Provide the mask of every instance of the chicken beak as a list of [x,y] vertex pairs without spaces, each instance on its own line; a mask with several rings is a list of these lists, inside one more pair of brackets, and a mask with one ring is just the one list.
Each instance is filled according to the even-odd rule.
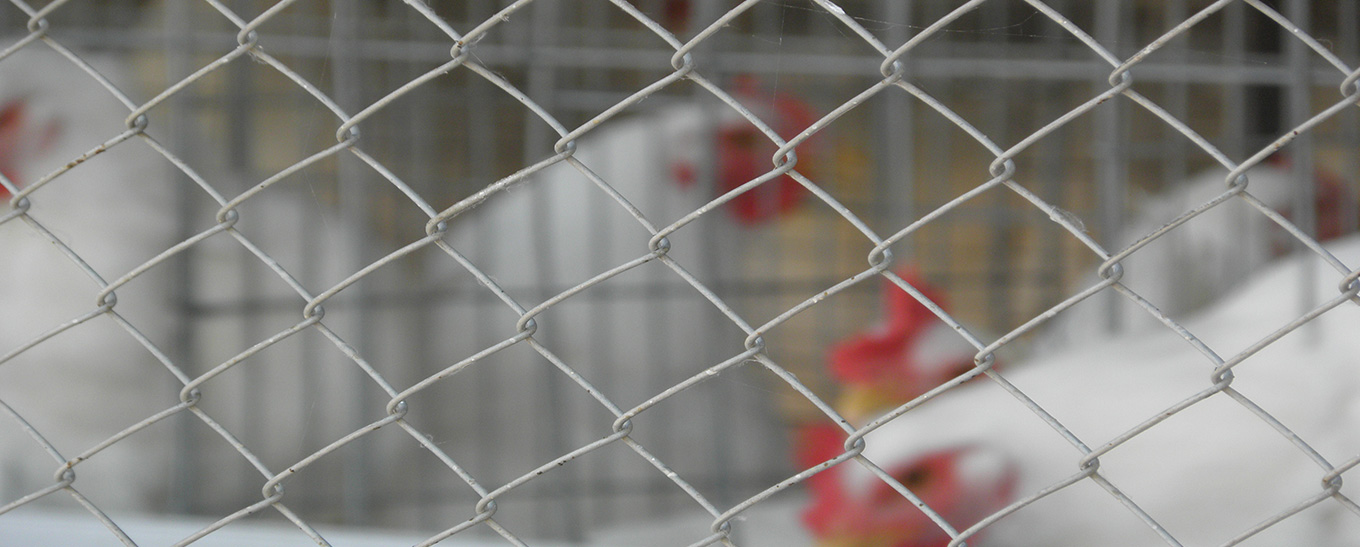
[[879,384],[871,385],[853,385],[846,388],[841,395],[836,406],[837,410],[852,424],[861,425],[874,417],[897,405],[900,398],[894,395],[889,387]]

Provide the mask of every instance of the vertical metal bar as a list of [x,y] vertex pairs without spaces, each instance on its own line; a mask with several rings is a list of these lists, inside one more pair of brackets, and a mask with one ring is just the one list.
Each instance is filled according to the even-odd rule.
[[[1339,2],[1338,6],[1339,52],[1360,52],[1360,21],[1360,2]],[[1355,179],[1360,172],[1360,154],[1342,154],[1340,172],[1350,174],[1346,179],[1351,183],[1343,185],[1341,196],[1342,203],[1355,204],[1360,198],[1360,185],[1360,180]],[[1342,146],[1355,150],[1360,147],[1360,109],[1351,108],[1340,114]],[[1341,233],[1351,233],[1360,228],[1360,207],[1341,207],[1342,218],[1340,220]]]
[[[1165,154],[1168,160],[1162,163],[1164,180],[1180,182],[1187,180],[1188,172],[1186,151],[1190,147],[1185,146],[1180,135],[1168,126],[1163,126],[1164,142],[1169,145],[1158,151],[1160,155]],[[1185,80],[1194,77],[1187,72],[1183,79],[1172,79],[1165,82],[1166,97],[1160,105],[1178,119],[1184,120],[1188,119],[1189,88]],[[1163,12],[1163,28],[1172,28],[1187,18],[1188,14],[1185,0],[1174,0],[1166,5]],[[1174,64],[1186,64],[1189,60],[1187,47],[1169,47],[1164,49],[1167,60]]]
[[[1250,134],[1246,121],[1248,117],[1247,83],[1226,83],[1221,85],[1223,94],[1221,116],[1224,129],[1221,140],[1224,152],[1236,162],[1250,155],[1248,151],[1255,145],[1254,134]],[[1227,6],[1223,11],[1224,22],[1221,36],[1226,63],[1240,70],[1246,68],[1246,9],[1251,9],[1239,2]],[[1248,253],[1226,253],[1222,266],[1230,271],[1245,271],[1249,260]],[[1250,217],[1235,215],[1233,226],[1235,232],[1248,238]]]
[[[715,503],[725,506],[736,501],[732,460],[729,453],[722,445],[737,440],[718,437],[710,448],[712,457]],[[718,58],[723,48],[722,33],[709,38],[705,43],[710,47],[700,47],[694,54],[695,61],[706,76],[717,82],[723,82],[726,75],[718,69]],[[725,382],[711,382],[710,404],[714,411],[712,415],[714,431],[730,432],[725,418],[732,410],[729,397],[732,386]],[[717,294],[725,299],[731,298],[733,293],[720,278],[720,269],[712,253],[702,253],[698,267],[703,279],[718,280]],[[727,6],[718,0],[702,0],[697,3],[696,15],[691,18],[691,24],[704,25],[719,18]],[[707,196],[716,195],[715,187],[717,174],[715,167],[716,149],[709,145],[707,160],[700,163],[706,166],[700,172]],[[709,307],[703,336],[710,341],[723,339],[724,330],[718,327],[728,321]],[[711,221],[696,223],[700,244],[709,249],[716,248],[720,237]],[[695,353],[706,363],[717,363],[724,357],[717,347],[710,343]],[[718,118],[705,108],[707,135],[712,135]],[[712,103],[713,99],[707,96],[707,92],[696,86],[695,91],[701,101]]]
[[[397,146],[409,152],[412,169],[410,183],[428,199],[432,192],[429,184],[434,178],[436,157],[430,154],[429,147],[437,138],[431,130],[432,124],[421,122],[437,110],[428,92],[417,92],[407,97],[407,105],[393,105],[388,107],[404,118],[400,125],[409,131],[396,131],[392,137],[398,140]],[[413,378],[424,378],[436,373],[431,343],[436,335],[433,325],[433,298],[404,298],[411,295],[409,287],[414,286],[423,291],[430,286],[426,269],[410,272],[412,282],[397,297],[403,299],[403,322],[400,343],[411,348],[409,364]],[[434,481],[412,483],[417,501],[417,521],[421,527],[434,529],[437,525],[437,506],[440,500],[437,492],[444,490]],[[421,31],[425,26],[416,11],[408,10],[400,21],[402,32],[411,35],[413,39],[427,39]],[[412,59],[393,63],[392,71],[403,81],[414,79],[423,73],[421,63]],[[427,458],[418,458],[413,461],[417,477],[434,477],[439,475],[434,460]],[[447,431],[446,412],[436,411],[430,417],[429,422],[436,431]],[[383,88],[393,88],[392,82],[385,82]],[[393,320],[387,313],[381,321]],[[379,230],[388,228],[391,223],[385,223]],[[392,336],[388,329],[384,328],[384,335]]]
[[[1002,191],[990,192],[990,198],[985,206],[989,209],[988,222],[989,234],[987,244],[990,248],[986,262],[986,288],[990,323],[987,327],[996,332],[1003,332],[1014,323],[1013,294],[1015,294],[1011,274],[1017,257],[1014,251],[1017,238],[1013,211],[1008,210],[1009,193]],[[1004,84],[986,86],[985,99],[986,105],[985,109],[989,135],[998,142],[1012,142],[1011,133],[1017,128],[1009,123],[1014,118],[1010,113],[1011,99],[1016,91],[1023,92],[1015,82],[1008,82]],[[1008,28],[1012,3],[990,3],[980,11],[984,28]],[[1016,178],[1022,180],[1028,179],[1028,173],[1018,172]],[[950,286],[946,288],[957,290],[957,286]]]
[[[752,266],[749,260],[742,260],[742,271],[726,280],[740,287],[750,287],[759,279],[773,279],[774,289],[764,297],[767,301],[778,302],[793,291],[789,286],[795,276],[790,274],[798,261],[797,254],[811,248],[817,248],[822,256],[830,257],[836,254],[837,236],[834,230],[816,230],[805,244],[785,237],[746,238],[749,242],[742,252],[748,252],[754,244],[771,247],[776,259],[760,263],[767,267],[758,269]],[[803,35],[787,36],[789,18],[800,9],[788,3],[770,3],[768,8],[778,10],[778,14],[758,21],[769,21],[761,26],[768,28],[769,41],[775,49],[775,73],[768,83],[772,95],[783,92],[788,85],[786,75],[800,76],[797,63],[786,63],[783,48],[787,38],[789,43],[807,38]],[[759,437],[760,458],[769,462],[768,471],[788,468],[781,463],[788,461],[789,448],[780,436],[771,431]],[[784,388],[770,378],[755,378],[768,381],[770,395],[755,404],[757,408],[767,410],[755,419],[757,424],[772,428],[780,423],[777,411],[778,399],[775,390]],[[836,266],[834,261],[824,261],[821,272],[814,272],[817,276],[830,278],[835,275]],[[744,466],[732,473],[736,481],[745,484],[753,470]],[[767,191],[767,203],[761,206],[773,212],[777,207],[777,193]],[[793,136],[784,126],[783,120],[770,119],[785,140]],[[757,299],[745,297],[741,303],[742,309],[754,309]],[[828,322],[820,331],[824,333],[833,332],[834,326]],[[814,158],[799,158],[806,165],[813,165]],[[725,439],[724,444],[738,443],[741,439]],[[823,323],[832,318],[828,314],[822,314]],[[830,172],[820,175],[825,180],[829,180]],[[744,296],[738,287],[732,294]],[[768,272],[768,266],[778,268],[775,272]],[[721,332],[714,328],[714,336],[721,336]],[[732,432],[729,437],[739,436],[739,432]],[[713,450],[723,450],[722,446],[715,446]],[[722,357],[714,354],[714,362]],[[773,111],[775,116],[781,116],[781,112]],[[803,168],[802,173],[808,174],[809,170]],[[738,408],[750,409],[751,405]],[[811,82],[808,78],[800,82]]]
[[[249,187],[256,172],[248,144],[252,132],[247,102],[251,87],[248,60],[239,59],[222,68],[228,79],[224,104],[211,106],[226,122],[226,153],[228,165],[241,166],[232,171],[233,178],[219,182],[218,190],[228,197],[234,197]],[[246,446],[261,447],[263,437],[269,433],[262,430],[260,408],[268,403],[260,394],[264,392],[261,367],[245,367],[241,375],[245,401],[238,410],[241,427],[239,437]],[[264,302],[262,287],[271,282],[260,269],[257,258],[246,249],[229,240],[242,293],[238,295],[240,303]],[[244,305],[233,319],[239,323],[241,336],[236,347],[249,347],[273,333],[266,333],[260,316],[269,313],[267,305]],[[245,459],[236,459],[233,471],[247,477],[258,473]],[[249,2],[245,0],[237,0],[230,5],[238,13],[243,12]],[[248,488],[240,487],[233,494],[245,499],[253,494]],[[244,205],[242,209],[248,211],[251,205]]]
[[[879,149],[877,154],[880,172],[878,187],[873,194],[883,198],[875,200],[880,218],[909,222],[916,218],[915,187],[915,141],[912,137],[912,130],[915,120],[910,96],[904,91],[895,88],[876,103],[880,113],[874,125],[882,137],[878,141]],[[883,0],[877,4],[878,17],[891,23],[885,35],[888,45],[895,47],[906,42],[910,37],[911,12],[914,2],[907,0]],[[899,244],[905,258],[914,258],[915,237],[908,237]],[[904,73],[910,74],[912,56],[905,56],[902,61]]]
[[[494,114],[497,110],[496,96],[486,82],[470,78],[467,86],[468,152],[469,158],[490,158],[492,161],[471,161],[470,188],[460,188],[459,197],[490,184],[494,178],[494,166],[507,155],[497,152],[496,144],[498,127]],[[494,436],[489,434],[475,440],[476,458],[487,476],[499,481],[507,474],[501,458],[496,453]],[[502,325],[492,325],[487,321],[475,321],[472,334],[477,348],[488,347],[496,343],[505,334]],[[470,308],[479,314],[503,305],[499,302],[479,298],[480,294],[470,292],[445,297],[459,300],[444,305]],[[504,425],[495,404],[479,404],[476,413],[477,423],[483,426],[480,431],[501,431]],[[474,376],[476,391],[489,401],[495,399],[503,388],[498,383],[504,376],[484,372]],[[468,4],[469,28],[491,17],[497,9],[491,3]],[[463,220],[464,227],[472,231],[478,242],[490,241],[485,224]],[[477,264],[484,264],[491,253],[490,245],[476,245],[468,258]],[[436,260],[449,261],[448,257],[436,252]],[[441,355],[436,357],[446,360],[464,357]]]
[[[1035,251],[1040,258],[1036,270],[1031,278],[1038,288],[1036,301],[1043,303],[1058,302],[1063,299],[1062,283],[1067,266],[1064,242],[1069,236],[1058,223],[1042,220],[1035,226],[1040,235],[1039,246]],[[1077,210],[1075,192],[1065,191],[1068,186],[1065,182],[1071,175],[1067,168],[1072,161],[1073,139],[1069,138],[1071,131],[1058,131],[1041,141],[1037,156],[1043,161],[1039,168],[1041,173],[1042,197],[1062,207]],[[1063,55],[1068,44],[1064,36],[1057,34],[1048,34],[1044,41],[1050,56],[1057,58]],[[1040,101],[1041,119],[1055,119],[1062,114],[1063,107],[1056,101]],[[1079,82],[1048,82],[1055,95],[1061,95],[1061,89],[1069,87],[1076,88]],[[1026,316],[1033,316],[1037,310],[1031,307],[1025,310]],[[1097,93],[1089,86],[1083,88],[1089,94]]]
[[[528,95],[550,112],[555,112],[553,96],[558,83],[556,70],[539,52],[556,46],[560,20],[560,3],[549,0],[534,3],[530,14],[532,30],[527,38],[528,64]],[[563,380],[558,371],[544,364],[543,371],[546,391],[540,415],[550,419],[534,421],[542,428],[540,452],[545,458],[554,458],[571,450],[568,433],[573,417],[563,392]],[[567,539],[580,541],[583,537],[581,508],[570,500],[580,492],[580,466],[569,465],[539,486],[547,492],[567,494],[535,506],[537,524],[542,532],[549,533],[554,529],[545,505],[549,503],[555,504],[554,512],[562,520],[561,527]],[[534,254],[539,260],[537,296],[541,301],[551,297],[557,289],[554,282],[557,276],[548,257],[559,250],[549,248],[542,221],[549,213],[550,204],[545,202],[545,194],[533,193],[532,214],[528,222],[532,229]],[[555,139],[545,124],[533,115],[526,118],[524,164],[537,161],[546,155]],[[558,346],[558,338],[545,328],[542,337],[548,347]]]
[[[1155,147],[1159,161],[1163,192],[1180,192],[1188,180],[1187,151],[1192,147],[1187,146],[1182,136],[1170,126],[1159,125],[1162,134],[1161,144]],[[1170,79],[1163,84],[1164,96],[1158,104],[1178,120],[1188,120],[1188,87],[1186,80],[1194,77],[1186,72],[1183,77]],[[1173,28],[1188,17],[1185,0],[1174,0],[1162,6],[1162,28]],[[1188,230],[1174,230],[1158,243],[1172,249],[1173,256],[1190,256]],[[1184,64],[1189,61],[1187,45],[1183,47],[1167,47],[1161,52],[1171,64]],[[1210,269],[1226,268],[1226,263],[1211,264]],[[1156,305],[1165,306],[1170,302],[1152,302]],[[1132,272],[1133,276],[1148,275],[1143,272]],[[1132,242],[1125,239],[1117,243],[1123,245]],[[1241,245],[1246,242],[1238,238],[1236,244]],[[1216,271],[1212,273],[1216,277],[1224,272]]]
[[[189,413],[179,413],[174,420],[173,464],[168,487],[166,506],[170,512],[191,513],[200,510],[200,501],[192,494],[201,490],[200,451],[195,437],[197,419]],[[198,322],[202,320],[197,313],[198,301],[193,277],[195,252],[191,250],[175,262],[172,287],[176,313],[174,345],[171,349],[173,357],[187,373],[193,374],[193,364],[200,361],[201,355],[196,332]],[[191,34],[191,7],[188,3],[175,2],[165,6],[161,49],[165,66],[166,85],[171,85],[180,75],[192,72],[193,48],[187,47]],[[197,190],[177,171],[171,174],[183,183],[176,185],[176,229],[178,240],[188,239],[194,232],[194,194]],[[171,119],[170,134],[173,142],[192,143],[193,139],[188,138],[194,130],[187,94],[176,94],[167,104]],[[171,376],[168,386],[176,392],[184,386]],[[180,151],[188,157],[194,151]]]
[[[593,323],[602,327],[591,330],[586,353],[596,361],[595,373],[592,377],[595,386],[608,396],[618,397],[615,379],[620,371],[611,348],[621,343],[617,335],[624,320],[610,315],[610,304],[617,302],[611,297],[619,286],[616,280],[577,296],[577,305],[588,307],[587,313]],[[618,492],[617,478],[609,472],[616,464],[617,454],[602,455],[591,460],[592,469],[588,480],[581,485],[587,492],[586,499],[579,500],[579,504],[590,508],[593,515],[610,514],[616,505],[609,502],[608,491]],[[590,3],[586,14],[585,27],[591,31],[585,33],[587,45],[602,48],[609,48],[609,11],[617,8],[605,2]],[[608,241],[607,203],[603,203],[601,194],[595,193],[595,198],[586,203],[586,218],[591,219],[591,235],[597,241]],[[593,68],[582,71],[579,84],[590,85],[589,91],[613,92],[618,83],[603,69]],[[605,271],[615,264],[607,264],[607,256],[610,250],[601,245],[593,245],[587,252],[591,272]],[[586,113],[593,116],[598,112],[592,109]],[[611,169],[607,166],[600,166],[606,173]],[[588,187],[584,191],[594,191]]]
[[[1124,129],[1122,117],[1123,111],[1121,100],[1109,101],[1096,111],[1096,140],[1098,171],[1097,177],[1098,223],[1102,241],[1110,251],[1118,251],[1107,247],[1116,243],[1116,235],[1120,233],[1123,223],[1124,197],[1127,185]],[[1123,18],[1123,3],[1116,0],[1103,0],[1096,4],[1096,39],[1114,51],[1116,57],[1121,57],[1119,45],[1121,41],[1120,23]],[[1121,297],[1116,291],[1108,290],[1095,298],[1105,298],[1105,306],[1110,312],[1106,318],[1108,328],[1117,332],[1123,328],[1118,309]],[[1097,79],[1097,86],[1109,85],[1102,77]]]
[[[1292,221],[1307,234],[1316,237],[1316,219],[1314,163],[1314,137],[1312,131],[1300,132],[1289,148],[1294,152],[1291,177],[1295,190],[1292,209],[1295,213]],[[1311,53],[1306,44],[1285,30],[1281,30],[1285,45],[1285,57],[1291,73],[1290,81],[1286,88],[1286,132],[1309,119],[1311,112]],[[1315,261],[1304,261],[1302,267],[1304,271],[1299,277],[1298,295],[1298,314],[1307,313],[1315,299],[1316,290],[1315,275],[1317,266]],[[1305,30],[1311,28],[1309,0],[1288,0],[1285,5],[1285,16],[1296,25]],[[1306,331],[1309,336],[1318,337],[1321,331],[1314,322]]]
[[[331,3],[330,56],[334,100],[347,111],[354,112],[361,108],[363,80],[360,73],[357,40],[360,36],[361,4],[353,0],[338,0]],[[346,243],[342,263],[348,271],[358,271],[368,253],[366,235],[368,194],[361,165],[352,157],[343,154],[337,166],[339,208],[346,222],[328,228],[344,230],[343,239]],[[342,518],[347,522],[362,524],[368,522],[371,511],[372,494],[370,488],[371,443],[356,443],[346,451],[341,488]],[[361,429],[366,422],[365,410],[374,407],[367,378],[358,367],[348,366],[342,368],[351,372],[347,380],[352,384],[347,431]],[[351,315],[358,340],[350,342],[360,349],[372,347],[370,323],[371,283],[358,283],[346,290],[357,306]]]
[[[1230,158],[1239,159],[1245,157],[1248,148],[1243,139],[1247,136],[1245,90],[1246,84],[1222,84],[1223,98],[1222,121],[1224,129],[1222,149]],[[1222,12],[1224,19],[1221,38],[1226,62],[1239,70],[1245,67],[1245,31],[1245,14],[1243,10],[1248,9],[1243,3],[1237,2],[1226,6]]]
[[[424,91],[415,93],[408,97],[408,105],[400,111],[406,118],[400,127],[409,129],[394,133],[405,137],[399,145],[409,152],[413,171],[411,181],[418,191],[441,200],[447,198],[447,194],[439,192],[435,183],[441,154],[433,149],[443,144],[434,124],[429,123],[433,113],[440,111],[429,90],[443,82],[431,82]],[[433,342],[439,336],[434,319],[435,305],[450,305],[446,300],[439,298],[404,298],[412,295],[407,288],[399,297],[403,299],[403,325],[400,342],[412,348],[409,354],[412,378],[425,378],[437,372],[442,358],[446,359],[454,357],[434,354]],[[439,526],[441,505],[453,490],[437,479],[416,482],[418,505],[417,521],[422,528],[435,529]],[[425,19],[413,10],[407,10],[402,28],[421,39],[433,33]],[[437,407],[426,410],[422,415],[436,432],[450,431],[453,414]],[[409,275],[418,291],[428,291],[432,285],[429,274],[437,269],[430,268],[428,262],[403,271],[402,275]],[[432,458],[418,458],[414,460],[417,477],[440,477],[445,467]],[[414,79],[428,70],[426,63],[410,60],[397,63],[405,80]],[[463,163],[474,166],[482,166],[492,157],[488,156],[470,156],[489,159],[485,161]],[[461,103],[476,103],[469,92]],[[385,313],[382,321],[394,320],[390,313]],[[382,328],[385,335],[392,336],[391,329]],[[384,87],[393,89],[399,82]],[[470,157],[464,152],[459,159]],[[427,258],[443,253],[430,253]],[[448,202],[439,200],[436,206]]]
[[[960,137],[954,126],[941,116],[925,116],[926,130],[923,134],[944,136],[934,140],[934,146],[939,147],[927,156],[927,166],[923,172],[932,174],[936,177],[948,177],[955,165],[951,160],[957,141]],[[948,251],[953,243],[950,239],[955,231],[941,228],[958,221],[947,216],[939,219],[934,227],[935,237],[921,237],[920,247],[926,249],[918,255],[934,258],[939,261],[945,270],[952,269],[955,255]],[[922,210],[933,209],[948,200],[930,189],[946,185],[928,183],[923,186],[925,194],[917,198],[927,204]],[[952,79],[942,82],[942,96],[949,96],[958,93],[965,86]],[[985,172],[977,175],[979,183],[989,178]],[[974,170],[969,169],[969,176],[973,176]]]
[[[461,129],[466,147],[464,156],[478,161],[469,161],[467,179],[450,195],[444,195],[440,206],[446,206],[490,184],[495,178],[496,169],[509,159],[516,162],[527,155],[528,142],[521,139],[524,149],[503,149],[497,145],[500,131],[516,131],[504,127],[503,106],[490,84],[478,78],[465,77],[457,83],[465,99],[458,103],[467,120],[466,127]],[[494,483],[504,482],[515,470],[507,468],[494,433],[505,429],[499,402],[506,388],[507,375],[482,368],[469,378],[482,404],[475,405],[475,423],[480,426],[465,439],[473,446],[469,456],[477,463],[469,467],[478,471],[478,475]],[[448,277],[432,279],[427,275],[426,280],[448,285],[435,285],[439,306],[458,311],[455,315],[472,314],[489,317],[504,317],[504,305],[476,288],[465,290],[468,286]],[[461,351],[456,355],[430,355],[437,362],[430,367],[437,370],[472,353],[474,348],[487,348],[506,337],[505,325],[488,321],[474,321],[468,334],[473,345],[458,346]],[[479,243],[468,249],[460,249],[474,264],[485,265],[492,254],[488,224],[473,218],[462,218],[455,221],[453,230],[463,230]],[[493,16],[499,8],[490,2],[464,4],[463,19],[449,21],[457,28],[471,28]],[[443,486],[444,498],[448,503],[475,502],[477,497],[461,498],[471,493],[458,480],[449,478],[453,488]],[[445,273],[452,264],[450,258],[435,249],[424,265],[426,272]],[[509,45],[529,40],[530,33],[525,31],[526,20],[518,17],[507,24],[516,31],[507,34]],[[447,513],[431,507],[430,517],[434,523],[442,523]],[[426,325],[421,331],[433,336],[440,325]],[[490,362],[504,361],[509,356],[492,356]],[[451,293],[443,289],[448,286],[457,286],[461,290]],[[458,416],[449,416],[448,425],[460,420]],[[493,535],[490,530],[478,527],[482,534]],[[526,120],[524,130],[528,130],[531,120]],[[535,505],[535,516],[543,512]],[[486,40],[496,39],[494,34]]]
[[[639,371],[648,395],[663,392],[674,381],[666,376],[666,367],[654,365],[668,362],[668,355],[675,350],[666,343],[668,337],[658,335],[672,329],[673,320],[661,305],[646,306],[644,318],[648,335],[656,337],[659,343],[647,345],[647,362],[654,364]],[[641,483],[649,513],[655,516],[666,515],[673,507],[670,497],[672,483],[663,477],[649,474]],[[654,295],[649,297],[641,295],[636,298],[651,298],[659,304],[664,302],[675,303],[680,299],[668,293],[667,288],[675,286],[675,279],[663,266],[646,269],[643,290]],[[682,18],[688,22],[687,28],[668,28],[682,40],[716,16],[708,4],[689,2],[682,7],[687,11]],[[698,191],[711,195],[713,184],[710,149],[706,148],[697,151],[698,158],[696,177]],[[673,414],[666,409],[659,409],[647,415],[647,428],[652,431],[667,431],[673,427]],[[662,455],[671,453],[675,446],[667,435],[648,437],[648,449]],[[650,192],[648,204],[638,204],[646,211],[668,211],[663,192]],[[705,235],[708,223],[700,220],[687,230]],[[707,93],[694,86],[689,86],[694,92],[694,100],[703,103]],[[712,126],[711,113],[705,110],[702,114],[705,131]],[[694,360],[707,359],[711,352],[705,354],[701,349]],[[663,225],[676,219],[651,219]],[[704,74],[711,77],[715,75],[701,66]],[[705,244],[711,240],[701,236],[699,241]],[[696,61],[708,59],[696,53]],[[722,295],[723,288],[714,287]],[[710,391],[697,391],[704,395]],[[669,69],[668,65],[657,68]]]

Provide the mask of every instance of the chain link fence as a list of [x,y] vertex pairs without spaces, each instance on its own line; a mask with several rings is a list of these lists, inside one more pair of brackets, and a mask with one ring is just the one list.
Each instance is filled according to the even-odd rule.
[[[1356,529],[1360,511],[1342,481],[1360,460],[1354,348],[1338,342],[1355,323],[1358,258],[1323,244],[1356,231],[1360,164],[1360,8],[1354,2],[1229,0],[1211,1],[722,2],[697,0],[452,2],[21,2],[0,6],[0,180],[7,202],[0,219],[0,529],[18,535],[26,524],[74,511],[115,544],[210,543],[246,526],[279,524],[300,543],[364,544],[334,524],[401,529],[401,543],[603,544],[611,533],[632,545],[800,545],[812,540],[797,522],[816,476],[872,481],[919,508],[946,544],[1027,544],[1004,526],[1087,484],[1167,545],[1194,544],[1152,509],[1166,493],[1140,495],[1111,463],[1183,411],[1228,398],[1312,464],[1303,498],[1266,491],[1277,509],[1206,542],[1250,545],[1317,512]],[[1062,436],[1063,477],[961,517],[892,462],[903,431],[982,385],[1002,387],[1021,415]],[[895,287],[917,299],[967,343],[973,364],[861,423],[845,420],[827,349],[880,320],[880,292]],[[1196,360],[1194,393],[1093,435],[1058,417],[1071,400],[1099,398],[1102,385],[1029,387],[1048,362],[1117,360],[1121,346],[1100,343],[1174,334],[1178,356]],[[1296,329],[1316,352],[1342,351],[1319,429],[1284,420],[1313,397],[1279,385],[1239,391],[1234,374],[1249,382],[1252,357]],[[1305,275],[1270,279],[1300,302],[1268,308],[1259,338],[1223,344],[1201,314],[1286,254],[1317,256]],[[800,427],[821,424],[842,429],[844,445],[815,466],[796,463]],[[144,513],[191,515],[201,522],[166,540],[137,526]],[[1236,479],[1186,486],[1236,496]],[[908,264],[941,292],[916,287],[900,274]]]

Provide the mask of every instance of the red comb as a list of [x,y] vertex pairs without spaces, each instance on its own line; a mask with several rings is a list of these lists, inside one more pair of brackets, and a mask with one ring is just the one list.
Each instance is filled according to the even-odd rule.
[[[759,223],[779,214],[789,212],[801,202],[807,191],[789,175],[782,175],[736,197],[729,204],[732,214],[739,223],[747,225]],[[774,114],[774,119],[767,119],[776,133],[788,140],[817,121],[813,111],[805,102],[791,95],[775,92],[770,99],[757,99],[762,95],[758,78],[748,75],[740,75],[735,80],[737,96],[753,103],[768,100]],[[772,168],[771,157],[776,150],[772,143],[746,149],[720,151],[718,192],[725,193],[753,179]],[[738,128],[721,130],[723,143],[743,132],[754,132],[753,141],[764,141],[765,137],[745,121]],[[811,154],[810,140],[800,144],[795,150],[802,160]],[[806,164],[796,167],[806,171]]]
[[[829,356],[830,370],[841,381],[849,383],[865,382],[873,379],[883,372],[885,368],[900,363],[900,355],[910,343],[925,327],[938,319],[932,311],[905,291],[886,280],[883,291],[886,316],[881,326],[868,333],[852,337],[834,346]],[[946,305],[943,295],[939,290],[925,281],[918,271],[909,267],[900,272],[899,276],[929,300],[942,308]]]

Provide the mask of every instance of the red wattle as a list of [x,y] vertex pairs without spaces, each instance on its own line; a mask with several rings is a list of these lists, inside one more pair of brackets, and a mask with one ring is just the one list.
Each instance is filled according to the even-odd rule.
[[[828,532],[835,518],[843,509],[847,501],[839,481],[840,467],[831,467],[805,480],[811,497],[810,503],[801,515],[804,524],[815,534],[824,534]],[[797,433],[795,456],[795,464],[802,468],[810,468],[840,455],[844,450],[846,435],[843,430],[833,424],[819,423],[801,427]]]

